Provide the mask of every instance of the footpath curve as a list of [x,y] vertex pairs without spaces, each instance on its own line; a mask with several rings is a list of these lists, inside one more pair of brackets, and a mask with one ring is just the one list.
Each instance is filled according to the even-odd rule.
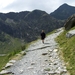
[[58,46],[54,39],[63,31],[62,27],[61,29],[58,29],[57,32],[54,33],[46,37],[44,45],[41,41],[42,40],[39,40],[36,42],[30,45],[28,49],[27,48],[28,51],[26,55],[24,56],[23,57],[23,58],[15,62],[14,65],[13,65],[9,68],[6,70],[12,73],[11,75],[69,75],[67,72],[65,64],[64,65],[63,60],[61,60],[58,54]]

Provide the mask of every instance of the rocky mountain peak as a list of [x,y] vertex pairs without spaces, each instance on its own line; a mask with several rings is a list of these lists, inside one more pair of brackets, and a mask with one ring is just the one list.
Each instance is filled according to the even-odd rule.
[[62,20],[66,19],[75,13],[75,7],[73,6],[67,5],[69,4],[64,3],[64,4],[60,6],[60,7],[50,14],[52,16],[57,19],[61,19]]

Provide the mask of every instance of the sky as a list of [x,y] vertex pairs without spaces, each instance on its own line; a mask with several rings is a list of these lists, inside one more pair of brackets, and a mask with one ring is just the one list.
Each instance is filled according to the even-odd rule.
[[36,9],[44,11],[48,13],[50,13],[57,9],[58,7],[65,3],[69,4],[67,5],[75,6],[75,0],[0,0],[0,13],[6,13],[11,12],[15,12],[28,11],[32,11]]

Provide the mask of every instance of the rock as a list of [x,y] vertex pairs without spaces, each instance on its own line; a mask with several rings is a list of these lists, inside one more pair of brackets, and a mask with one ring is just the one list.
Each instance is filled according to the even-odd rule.
[[69,17],[64,25],[65,29],[68,30],[75,26],[75,14],[73,14],[73,15]]
[[21,75],[23,72],[22,68],[20,71]]
[[44,61],[49,61],[47,59]]
[[46,68],[48,69],[44,69],[44,71],[50,71],[50,68]]
[[6,70],[2,70],[0,73],[0,75],[5,74],[11,74],[13,73]]
[[31,65],[34,65],[35,63],[36,62],[32,62]]
[[67,73],[67,70],[65,69],[60,73],[64,74],[62,73]]
[[58,70],[56,70],[55,73],[60,75],[60,71]]
[[69,31],[66,35],[67,38],[70,38],[75,35],[75,30],[70,30],[72,31]]
[[42,75],[47,75],[47,73],[45,72],[43,72]]
[[54,65],[57,65],[59,63],[54,63]]
[[33,69],[33,67],[28,67],[28,69]]
[[50,54],[49,57],[52,57]]
[[0,70],[5,70],[7,68],[4,67]]
[[16,56],[20,56],[22,54],[16,54]]
[[49,53],[42,53],[42,55],[47,55]]
[[21,52],[22,55],[26,55],[26,52],[24,51]]
[[58,50],[59,49],[54,49],[54,52],[57,52]]
[[42,67],[45,67],[45,65],[42,65]]
[[48,75],[54,75],[56,73],[52,71],[50,71],[49,70]]
[[54,50],[50,49],[49,52],[52,52]]
[[37,72],[33,71],[34,74]]
[[9,63],[15,63],[17,61],[15,60],[10,60]]
[[6,68],[10,67],[14,64],[10,63],[7,63],[5,67]]

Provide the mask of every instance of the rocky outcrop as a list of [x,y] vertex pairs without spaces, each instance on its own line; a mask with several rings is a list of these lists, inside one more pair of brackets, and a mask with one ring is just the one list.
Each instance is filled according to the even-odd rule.
[[70,38],[75,35],[75,30],[73,30],[69,31],[67,34],[66,32],[66,37],[69,38]]
[[75,26],[75,14],[74,14],[70,17],[69,17],[64,25],[65,29],[68,30]]
[[0,73],[0,75],[8,74],[6,75],[10,74],[13,75],[11,74],[15,74],[11,72],[6,70],[2,70]]

